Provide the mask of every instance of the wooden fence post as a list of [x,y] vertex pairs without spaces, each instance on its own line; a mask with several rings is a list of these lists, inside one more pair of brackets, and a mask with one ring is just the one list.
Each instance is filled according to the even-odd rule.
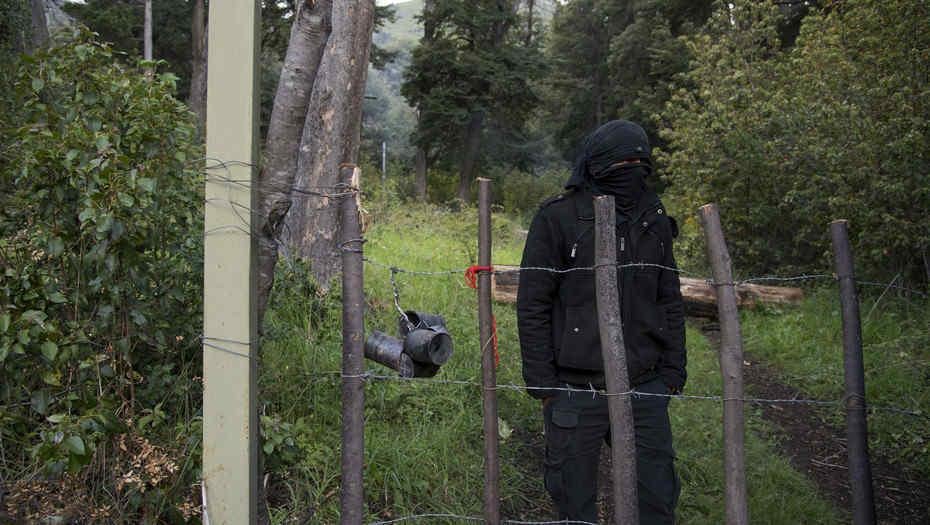
[[[496,364],[492,344],[491,272],[483,271],[478,273],[478,293],[479,335],[481,347],[482,380],[483,388],[483,426],[485,445],[484,515],[486,523],[493,525],[500,525],[500,493],[499,486],[500,478],[499,453],[498,408],[496,385]],[[478,266],[489,267],[491,263],[491,179],[478,178],[479,228],[478,253]]]
[[854,267],[848,233],[848,220],[836,220],[830,226],[842,311],[844,356],[845,396],[847,432],[848,467],[852,492],[854,525],[874,524],[876,520],[868,446],[864,371],[859,304],[854,276]]
[[718,210],[716,204],[708,204],[700,208],[709,258],[712,267],[721,332],[721,345],[719,357],[724,386],[724,461],[726,489],[726,524],[731,525],[748,525],[748,516],[744,450],[743,378],[742,373],[743,354],[741,332],[735,287],[732,276],[731,261],[723,234]]
[[209,99],[207,108],[206,169],[205,199],[203,350],[203,495],[207,502],[204,519],[216,524],[256,523],[257,516],[259,466],[256,385],[258,350],[256,295],[256,236],[251,234],[255,223],[249,210],[255,210],[257,201],[256,178],[259,97],[257,59],[261,21],[258,2],[254,0],[231,0],[210,3],[209,60],[212,68],[208,81]]
[[606,380],[610,425],[614,515],[614,523],[620,525],[635,525],[639,523],[637,486],[637,472],[632,404],[629,392],[630,388],[623,335],[620,305],[620,282],[618,278],[615,211],[614,196],[598,196],[594,198],[595,218],[595,268],[596,299],[602,355]]
[[358,193],[360,169],[353,165],[341,165],[340,170],[340,181],[345,191],[353,194],[342,197],[341,207],[342,245],[343,356],[342,371],[342,436],[341,525],[361,525],[365,516],[364,509],[363,471],[364,465],[364,403],[365,399],[364,382],[364,306],[362,242],[358,212]]

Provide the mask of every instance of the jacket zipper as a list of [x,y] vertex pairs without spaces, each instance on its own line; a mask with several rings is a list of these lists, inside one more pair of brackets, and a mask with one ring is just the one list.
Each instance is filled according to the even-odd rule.
[[572,246],[570,254],[570,259],[575,259],[577,251],[578,246],[583,236],[594,227],[590,225],[580,233],[576,238]]

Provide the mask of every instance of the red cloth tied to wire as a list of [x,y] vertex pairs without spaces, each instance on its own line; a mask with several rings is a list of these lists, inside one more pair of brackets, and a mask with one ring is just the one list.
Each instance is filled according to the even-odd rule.
[[[470,288],[477,289],[477,276],[478,272],[493,272],[493,266],[485,266],[473,265],[466,269],[465,274],[466,283]],[[498,347],[498,339],[495,315],[491,314],[491,342],[495,360],[495,367],[499,366],[500,358]]]

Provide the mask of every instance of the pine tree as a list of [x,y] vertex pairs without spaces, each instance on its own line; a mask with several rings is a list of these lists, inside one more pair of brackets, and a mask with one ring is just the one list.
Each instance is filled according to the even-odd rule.
[[420,116],[415,142],[434,158],[457,161],[459,165],[459,182],[457,195],[467,202],[470,198],[470,187],[476,171],[481,151],[481,137],[487,125],[510,130],[521,128],[538,100],[531,86],[541,67],[540,56],[534,45],[518,35],[517,1],[511,0],[478,0],[471,2],[452,0],[433,0],[420,18],[430,33],[414,51],[411,64],[406,73],[402,92],[410,104],[419,108]]

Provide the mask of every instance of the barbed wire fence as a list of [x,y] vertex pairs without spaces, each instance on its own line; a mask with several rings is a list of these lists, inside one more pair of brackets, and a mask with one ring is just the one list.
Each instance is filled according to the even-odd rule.
[[[505,383],[495,383],[489,387],[475,380],[403,377],[372,370],[350,375],[340,369],[302,374],[305,378],[315,380],[360,380],[368,384],[383,382],[473,388],[485,390],[530,392],[534,390],[565,391],[580,395],[629,398],[658,397],[681,401],[699,401],[725,404],[734,401],[757,405],[803,405],[855,409],[857,404],[863,412],[885,412],[920,420],[929,420],[930,416],[917,409],[902,406],[866,404],[849,393],[838,399],[791,398],[773,399],[742,396],[735,397],[717,393],[685,394],[662,394],[639,392],[634,388],[623,392],[609,393],[590,384],[588,388],[564,387],[537,387]],[[343,183],[327,186],[305,187],[280,187],[264,185],[256,189],[250,180],[241,180],[210,172],[216,169],[226,169],[230,166],[253,166],[247,162],[198,159],[204,169],[204,179],[250,189],[254,192],[297,195],[301,198],[323,199],[324,203],[317,211],[337,209],[348,199],[355,200],[360,192],[359,188]],[[839,277],[832,271],[787,276],[771,275],[757,276],[726,282],[720,282],[675,268],[658,264],[636,262],[610,265],[620,270],[650,267],[701,280],[713,287],[728,286],[734,287],[759,283],[789,283],[815,281],[838,281]],[[364,255],[361,262],[371,268],[387,272],[392,294],[394,308],[406,318],[396,277],[401,274],[416,277],[458,277],[474,270],[474,266],[448,269],[412,269],[386,263]],[[236,233],[252,236],[268,236],[242,214],[259,217],[260,211],[230,199],[206,198],[205,205],[229,205],[237,218],[236,222],[205,230],[204,235]],[[478,271],[490,275],[502,275],[541,271],[560,275],[575,272],[593,272],[606,265],[597,264],[591,266],[562,268],[509,265],[504,269],[493,268]],[[238,341],[212,337],[204,333],[201,337],[204,348],[253,360],[252,355],[237,350],[229,346],[253,345],[255,341]],[[430,519],[448,519],[469,522],[486,522],[485,518],[444,513],[428,513],[372,522],[371,525],[382,525]],[[885,283],[855,279],[855,285],[884,288],[883,295],[892,289],[927,298],[927,292],[895,284],[895,280]],[[337,246],[340,251],[362,255],[363,237],[345,240]],[[513,525],[590,524],[582,521],[521,521],[505,519],[499,522]],[[296,257],[280,238],[273,238],[290,265]],[[487,350],[488,345],[482,345],[482,353]]]

